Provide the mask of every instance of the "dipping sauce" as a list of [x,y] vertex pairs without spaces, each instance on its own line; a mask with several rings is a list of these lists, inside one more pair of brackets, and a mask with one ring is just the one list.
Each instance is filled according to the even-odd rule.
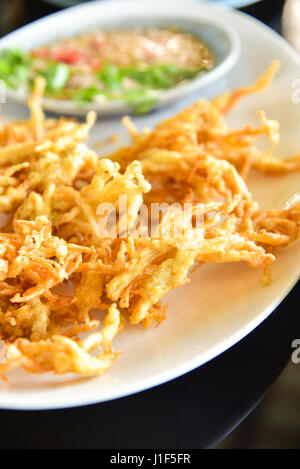
[[104,102],[110,100],[123,100],[130,104],[136,112],[148,112],[155,104],[162,90],[171,88],[186,80],[191,80],[201,73],[211,69],[214,63],[213,54],[204,42],[191,34],[174,29],[152,29],[138,29],[89,32],[37,48],[27,53],[14,49],[3,51],[0,61],[0,78],[5,79],[8,85],[17,88],[21,86],[30,89],[35,76],[43,74],[47,81],[47,96],[57,99],[68,99],[76,101],[78,105],[83,106],[89,102]]

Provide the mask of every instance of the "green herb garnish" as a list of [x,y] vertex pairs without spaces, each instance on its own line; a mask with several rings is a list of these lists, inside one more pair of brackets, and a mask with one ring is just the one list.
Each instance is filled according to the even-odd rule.
[[65,64],[61,63],[53,63],[48,66],[42,73],[46,80],[47,84],[47,90],[50,92],[54,92],[62,90],[68,82],[70,75],[70,71],[69,67]]
[[17,48],[12,48],[3,50],[1,55],[0,62],[0,78],[5,82],[8,87],[16,89],[17,88],[28,81],[29,76],[31,68],[31,57],[25,52],[23,52]]
[[122,70],[123,69],[121,69],[115,65],[111,64],[106,64],[103,68],[98,74],[98,78],[102,81],[109,90],[113,90],[120,89],[122,85],[122,81],[124,76]]
[[151,95],[148,90],[141,89],[132,90],[127,92],[123,94],[124,101],[132,107],[135,114],[144,114],[150,112],[154,108],[158,101],[159,100]]
[[123,100],[132,107],[133,111],[138,114],[148,113],[159,101],[150,91],[168,89],[185,80],[194,78],[201,70],[183,69],[174,64],[158,64],[154,65],[142,64],[135,66],[119,66],[112,64],[105,64],[99,71],[90,71],[94,84],[90,87],[78,89],[70,89],[66,86],[72,75],[81,71],[62,62],[42,61],[37,64],[35,59],[29,54],[17,48],[3,50],[0,59],[0,79],[4,80],[8,87],[15,89],[25,85],[31,90],[34,79],[39,75],[43,75],[47,81],[46,95],[60,99],[64,97],[75,101],[78,106],[83,107],[88,103],[92,103],[97,95],[103,95],[108,100]]
[[101,94],[106,96],[107,94],[105,91],[101,90],[97,87],[94,86],[90,87],[76,90],[72,90],[72,98],[76,103],[78,107],[83,107],[88,103],[93,102],[94,98],[98,95],[102,95]]
[[132,79],[133,80],[148,88],[157,89],[168,89],[177,84],[181,81],[185,79],[190,79],[196,76],[199,72],[199,70],[193,70],[181,69],[175,65],[171,64],[162,64],[158,65],[148,66],[144,66],[133,68],[122,68],[122,75]]

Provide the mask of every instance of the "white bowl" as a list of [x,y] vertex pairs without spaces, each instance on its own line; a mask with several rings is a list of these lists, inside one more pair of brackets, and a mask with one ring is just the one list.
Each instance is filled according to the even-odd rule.
[[[168,27],[176,25],[180,29],[194,34],[206,42],[215,55],[215,64],[212,70],[205,72],[192,80],[178,85],[168,90],[159,92],[156,108],[183,97],[210,84],[225,75],[235,64],[240,54],[240,43],[238,35],[223,21],[206,14],[195,14],[193,8],[187,8],[183,13],[175,8],[170,9],[170,4],[163,3],[126,1],[118,2],[102,2],[96,1],[70,8],[48,16],[15,31],[0,40],[0,50],[14,46],[18,47],[24,50],[30,50],[61,38],[73,36],[85,31],[97,29],[114,29],[136,27]],[[91,103],[82,108],[70,100],[60,100],[45,98],[43,102],[44,109],[52,112],[75,115],[84,115],[89,110],[95,110],[102,114],[117,114],[130,112],[131,107],[122,100],[109,101],[104,103]],[[7,90],[7,99],[22,103],[26,103],[28,96],[22,91]]]

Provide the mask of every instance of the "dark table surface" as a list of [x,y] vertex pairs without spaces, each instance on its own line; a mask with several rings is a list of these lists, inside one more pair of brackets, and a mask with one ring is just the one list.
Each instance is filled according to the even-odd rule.
[[[263,398],[291,358],[293,350],[291,346],[293,340],[300,337],[299,282],[279,307],[258,327],[244,339],[227,351],[205,365],[177,379],[144,392],[120,399],[101,404],[72,409],[48,411],[0,411],[0,449],[13,448],[86,448],[123,449],[127,448],[152,449],[179,448],[183,449],[198,448],[211,448],[221,441],[240,423],[244,420]],[[280,14],[282,1],[271,2],[267,0],[243,10],[254,15],[280,32]],[[32,19],[48,11],[31,9],[30,14]]]

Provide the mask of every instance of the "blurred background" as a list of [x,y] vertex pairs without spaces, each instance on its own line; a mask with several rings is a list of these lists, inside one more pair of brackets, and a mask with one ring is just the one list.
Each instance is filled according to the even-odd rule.
[[[247,13],[259,19],[286,37],[292,45],[300,52],[300,0],[193,0],[196,2],[204,2],[218,4],[222,4],[238,8]],[[80,0],[0,0],[0,34],[1,36],[19,27],[36,19],[64,8],[87,2],[90,0],[78,1]],[[185,1],[183,0],[170,0],[170,3],[176,1]],[[152,1],[150,0],[140,0],[143,1]]]
[[253,411],[243,423],[239,426],[224,440],[217,447],[217,449],[300,449],[300,364],[289,363],[285,369],[258,407]]
[[[245,421],[234,430],[217,448],[254,449],[278,449],[287,448],[296,449],[300,448],[300,364],[296,365],[290,362],[276,382],[260,404]],[[222,3],[239,8],[243,11],[257,18],[287,38],[292,45],[300,52],[300,0],[264,0],[260,1],[234,0],[216,0],[211,3]],[[15,29],[36,19],[65,7],[71,6],[82,2],[74,0],[0,0],[0,32],[1,36]],[[185,1],[183,0],[169,0],[174,1]]]
[[[20,26],[47,14],[54,12],[62,8],[88,2],[89,0],[82,1],[74,0],[0,0],[0,32],[2,36]],[[205,0],[209,3],[222,4],[241,7],[243,11],[258,17],[264,22],[268,24],[272,21],[275,26],[282,9],[284,0],[264,0],[260,1],[254,0]],[[183,0],[170,0],[170,4],[173,1],[185,1]],[[204,0],[193,0],[199,2]]]

